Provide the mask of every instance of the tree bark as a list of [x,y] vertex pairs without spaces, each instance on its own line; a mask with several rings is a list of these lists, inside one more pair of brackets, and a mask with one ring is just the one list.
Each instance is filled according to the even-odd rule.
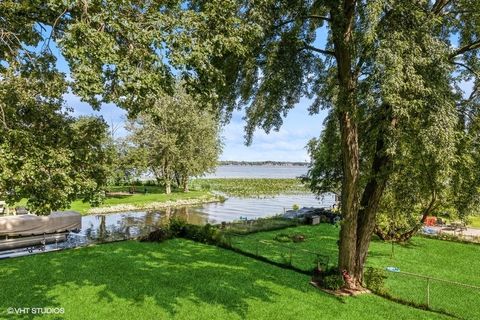
[[340,232],[339,254],[338,267],[342,272],[346,281],[346,286],[353,289],[359,284],[355,277],[356,255],[358,202],[359,162],[358,127],[355,119],[357,108],[355,96],[356,86],[356,80],[352,71],[354,42],[352,34],[356,4],[356,0],[345,0],[340,4],[332,2],[330,11],[332,35],[333,39],[335,56],[337,64],[337,76],[339,83],[339,90],[337,104],[337,113],[339,118],[343,176],[341,200],[341,207],[343,219]]
[[188,176],[184,175],[183,174],[182,179],[183,191],[185,192],[189,192],[188,181]]
[[165,189],[165,193],[167,194],[171,194],[171,180],[168,178],[164,178]]
[[343,219],[340,232],[339,255],[338,265],[340,270],[347,273],[352,280],[353,284],[349,284],[350,287],[356,287],[357,281],[354,276],[355,272],[356,260],[357,219],[358,211],[358,190],[359,168],[358,137],[358,131],[349,113],[342,113],[340,120],[342,151],[343,173],[343,177],[341,201],[341,210]]
[[376,218],[381,198],[386,186],[392,164],[392,157],[386,152],[387,144],[387,138],[389,131],[395,129],[396,125],[396,119],[393,115],[391,106],[384,104],[380,108],[381,116],[378,122],[380,128],[377,134],[375,148],[375,152],[370,172],[370,177],[365,187],[360,203],[359,213],[357,219],[356,265],[355,274],[355,278],[358,279],[359,283],[363,283],[363,272],[367,257],[371,237],[374,231]]

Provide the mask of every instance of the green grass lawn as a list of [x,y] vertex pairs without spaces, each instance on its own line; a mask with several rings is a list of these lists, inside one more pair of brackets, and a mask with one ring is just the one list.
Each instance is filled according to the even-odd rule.
[[[473,285],[480,286],[480,246],[476,244],[466,244],[418,237],[414,237],[407,245],[395,245],[392,257],[392,245],[378,240],[372,241],[367,265],[382,268],[389,266],[394,266],[405,272],[420,274],[432,277]],[[246,236],[241,236],[233,238],[233,245],[250,252],[260,254],[276,262],[282,262],[289,258],[292,251],[292,264],[301,269],[310,270],[314,267],[315,256],[308,252],[315,252],[329,257],[330,264],[335,264],[338,256],[337,243],[339,229],[329,224],[321,224],[316,226],[302,226],[276,231],[256,233]],[[436,309],[443,309],[468,319],[480,319],[480,310],[470,306],[480,304],[480,291],[461,287],[436,281],[431,281],[430,302],[432,307]],[[393,296],[420,303],[426,303],[427,280],[389,272],[386,285]],[[305,242],[281,244],[273,239],[279,233],[294,234],[302,234],[306,236]]]
[[475,228],[480,228],[480,216],[472,216],[468,219],[470,220],[469,226]]
[[[136,193],[125,195],[108,195],[105,200],[99,207],[108,207],[118,205],[133,205],[140,208],[143,206],[153,202],[161,202],[185,200],[198,199],[213,197],[213,196],[209,191],[201,190],[194,190],[187,192],[174,190],[170,195],[165,194],[163,188],[152,186],[142,187],[136,187]],[[88,214],[88,211],[92,208],[91,204],[78,200],[72,203],[69,209],[80,212],[82,214]],[[129,187],[126,186],[109,187],[109,192],[128,192]],[[26,198],[15,205],[16,206],[26,206]],[[145,187],[147,190],[147,194],[143,193]]]
[[[137,193],[130,195],[122,195],[108,196],[100,207],[106,207],[124,204],[134,205],[140,207],[149,203],[156,202],[162,202],[183,200],[192,199],[199,199],[203,197],[207,197],[212,194],[206,191],[191,191],[186,193],[181,191],[175,191],[168,195],[162,192],[149,191],[145,194],[141,193]],[[85,203],[81,201],[76,201],[72,203],[70,210],[78,211],[83,214],[86,214],[91,207],[89,203]]]
[[174,239],[161,244],[130,241],[85,248],[0,261],[0,319],[30,319],[33,315],[6,315],[8,307],[53,307],[64,308],[65,312],[61,317],[52,315],[40,317],[46,319],[260,319],[415,319],[442,319],[447,317],[395,303],[374,295],[365,295],[348,298],[337,298],[319,291],[308,284],[309,277],[292,271],[288,271],[223,249],[179,239]]

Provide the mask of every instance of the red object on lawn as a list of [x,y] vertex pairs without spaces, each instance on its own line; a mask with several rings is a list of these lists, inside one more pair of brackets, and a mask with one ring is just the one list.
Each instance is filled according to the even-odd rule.
[[425,219],[424,225],[429,226],[435,226],[437,222],[437,218],[433,216],[430,216]]

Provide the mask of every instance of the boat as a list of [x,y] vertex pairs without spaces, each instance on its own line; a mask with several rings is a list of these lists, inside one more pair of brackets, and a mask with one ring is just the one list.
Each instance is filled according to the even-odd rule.
[[72,211],[65,211],[61,212],[54,212],[47,216],[40,216],[31,214],[0,216],[0,251],[24,248],[31,251],[35,248],[45,248],[45,244],[57,243],[65,241],[69,232],[78,232],[81,228],[81,216],[78,212]]

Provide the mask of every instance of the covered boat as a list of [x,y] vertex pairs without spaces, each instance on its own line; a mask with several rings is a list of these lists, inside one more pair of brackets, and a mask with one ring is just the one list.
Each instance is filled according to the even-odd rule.
[[26,215],[4,216],[0,216],[0,251],[5,250],[20,248],[64,241],[67,233],[77,231],[81,229],[81,216],[78,212],[70,211],[64,212],[54,212],[47,216],[40,216],[28,214]]

